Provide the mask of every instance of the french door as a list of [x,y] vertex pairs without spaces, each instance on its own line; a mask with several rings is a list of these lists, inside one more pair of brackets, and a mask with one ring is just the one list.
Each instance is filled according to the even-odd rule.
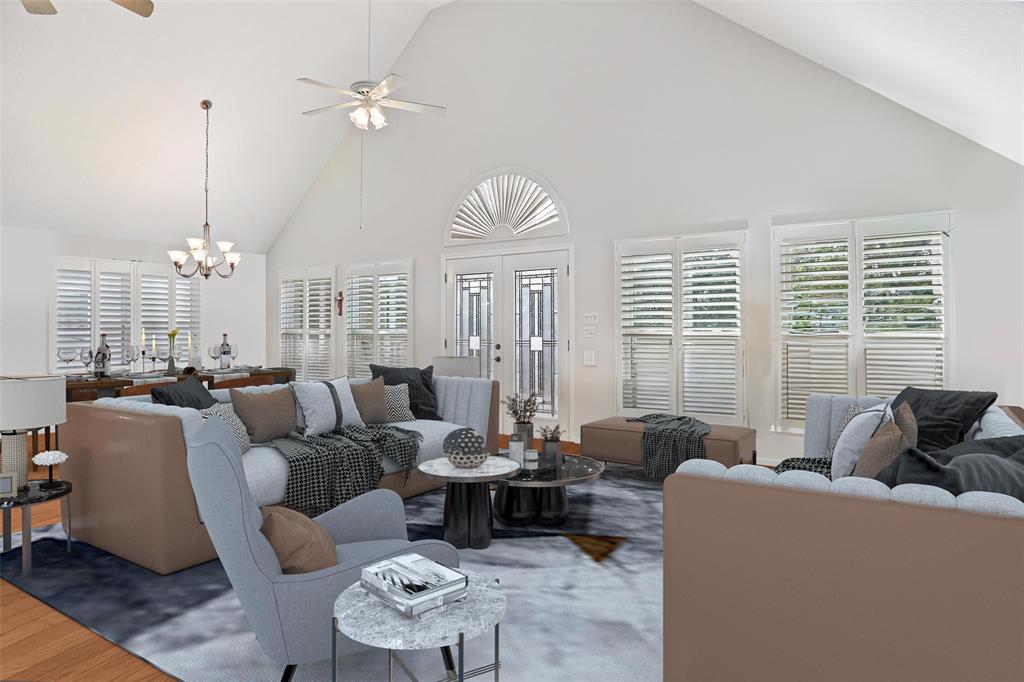
[[[446,354],[480,358],[481,376],[500,381],[502,395],[536,393],[540,399],[540,407],[534,422],[540,425],[561,423],[564,431],[569,428],[568,379],[569,355],[569,315],[568,252],[563,250],[508,255],[448,258],[446,270]],[[511,421],[502,409],[502,433],[511,432]]]

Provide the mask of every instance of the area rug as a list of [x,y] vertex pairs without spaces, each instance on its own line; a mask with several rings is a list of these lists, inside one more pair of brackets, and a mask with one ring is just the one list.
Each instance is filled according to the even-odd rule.
[[[485,550],[460,550],[462,566],[499,579],[509,602],[501,637],[502,679],[521,682],[619,680],[662,680],[662,483],[644,477],[641,468],[610,464],[601,480],[568,488],[571,516],[564,528],[505,528],[496,522],[493,543]],[[75,542],[72,554],[66,553],[63,532],[56,526],[34,532],[32,577],[21,577],[19,548],[3,556],[0,572],[5,579],[173,676],[185,680],[279,680],[282,670],[262,652],[219,562],[214,561],[164,577],[85,544]],[[440,538],[444,491],[439,490],[405,501],[411,539]],[[343,680],[386,680],[386,654],[382,651],[366,651],[340,659]],[[436,679],[444,675],[440,656],[435,650],[402,654],[420,679]],[[491,661],[493,640],[485,636],[467,643],[467,668]],[[294,680],[330,680],[330,661],[298,667]]]

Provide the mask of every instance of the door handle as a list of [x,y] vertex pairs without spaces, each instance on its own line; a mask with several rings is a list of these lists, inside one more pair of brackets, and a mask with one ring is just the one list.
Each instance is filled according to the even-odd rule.
[[500,363],[501,362],[501,358],[500,356],[496,356],[494,359],[495,364],[496,363]]

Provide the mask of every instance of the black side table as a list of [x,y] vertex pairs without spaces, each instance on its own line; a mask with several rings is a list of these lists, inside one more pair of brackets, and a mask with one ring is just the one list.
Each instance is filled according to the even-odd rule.
[[16,496],[0,498],[0,505],[3,515],[3,549],[5,553],[11,550],[11,535],[12,531],[11,510],[16,507],[20,508],[22,513],[22,575],[26,577],[31,575],[32,570],[31,537],[32,526],[31,511],[33,505],[60,498],[62,502],[62,516],[64,516],[67,539],[67,551],[71,552],[71,515],[68,497],[72,490],[72,484],[67,481],[54,481],[55,487],[49,490],[39,487],[47,481],[30,481],[27,488],[20,490]]
[[442,457],[420,463],[417,467],[422,473],[447,480],[447,486],[444,513],[444,539],[457,548],[484,549],[490,545],[492,526],[492,508],[489,482],[503,479],[513,475],[520,469],[517,463],[503,456],[490,456],[478,467],[467,469],[455,467],[447,458]]
[[604,470],[604,464],[590,458],[580,456],[564,455],[563,464],[538,470],[524,469],[515,475],[499,482],[494,502],[494,514],[498,521],[507,526],[523,526],[535,523],[548,526],[559,526],[565,523],[569,515],[568,499],[565,490],[565,486],[589,481],[600,477]]

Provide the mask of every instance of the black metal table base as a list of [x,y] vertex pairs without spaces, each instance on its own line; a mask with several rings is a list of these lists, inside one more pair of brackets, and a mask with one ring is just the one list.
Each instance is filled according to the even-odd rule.
[[567,521],[569,514],[567,494],[564,486],[545,487],[516,487],[499,481],[494,502],[494,515],[502,524],[512,526],[524,526],[534,524],[549,526],[561,526]]
[[493,520],[491,499],[489,483],[483,482],[466,483],[448,482],[446,494],[443,519],[444,539],[457,548],[485,549],[491,544]]

